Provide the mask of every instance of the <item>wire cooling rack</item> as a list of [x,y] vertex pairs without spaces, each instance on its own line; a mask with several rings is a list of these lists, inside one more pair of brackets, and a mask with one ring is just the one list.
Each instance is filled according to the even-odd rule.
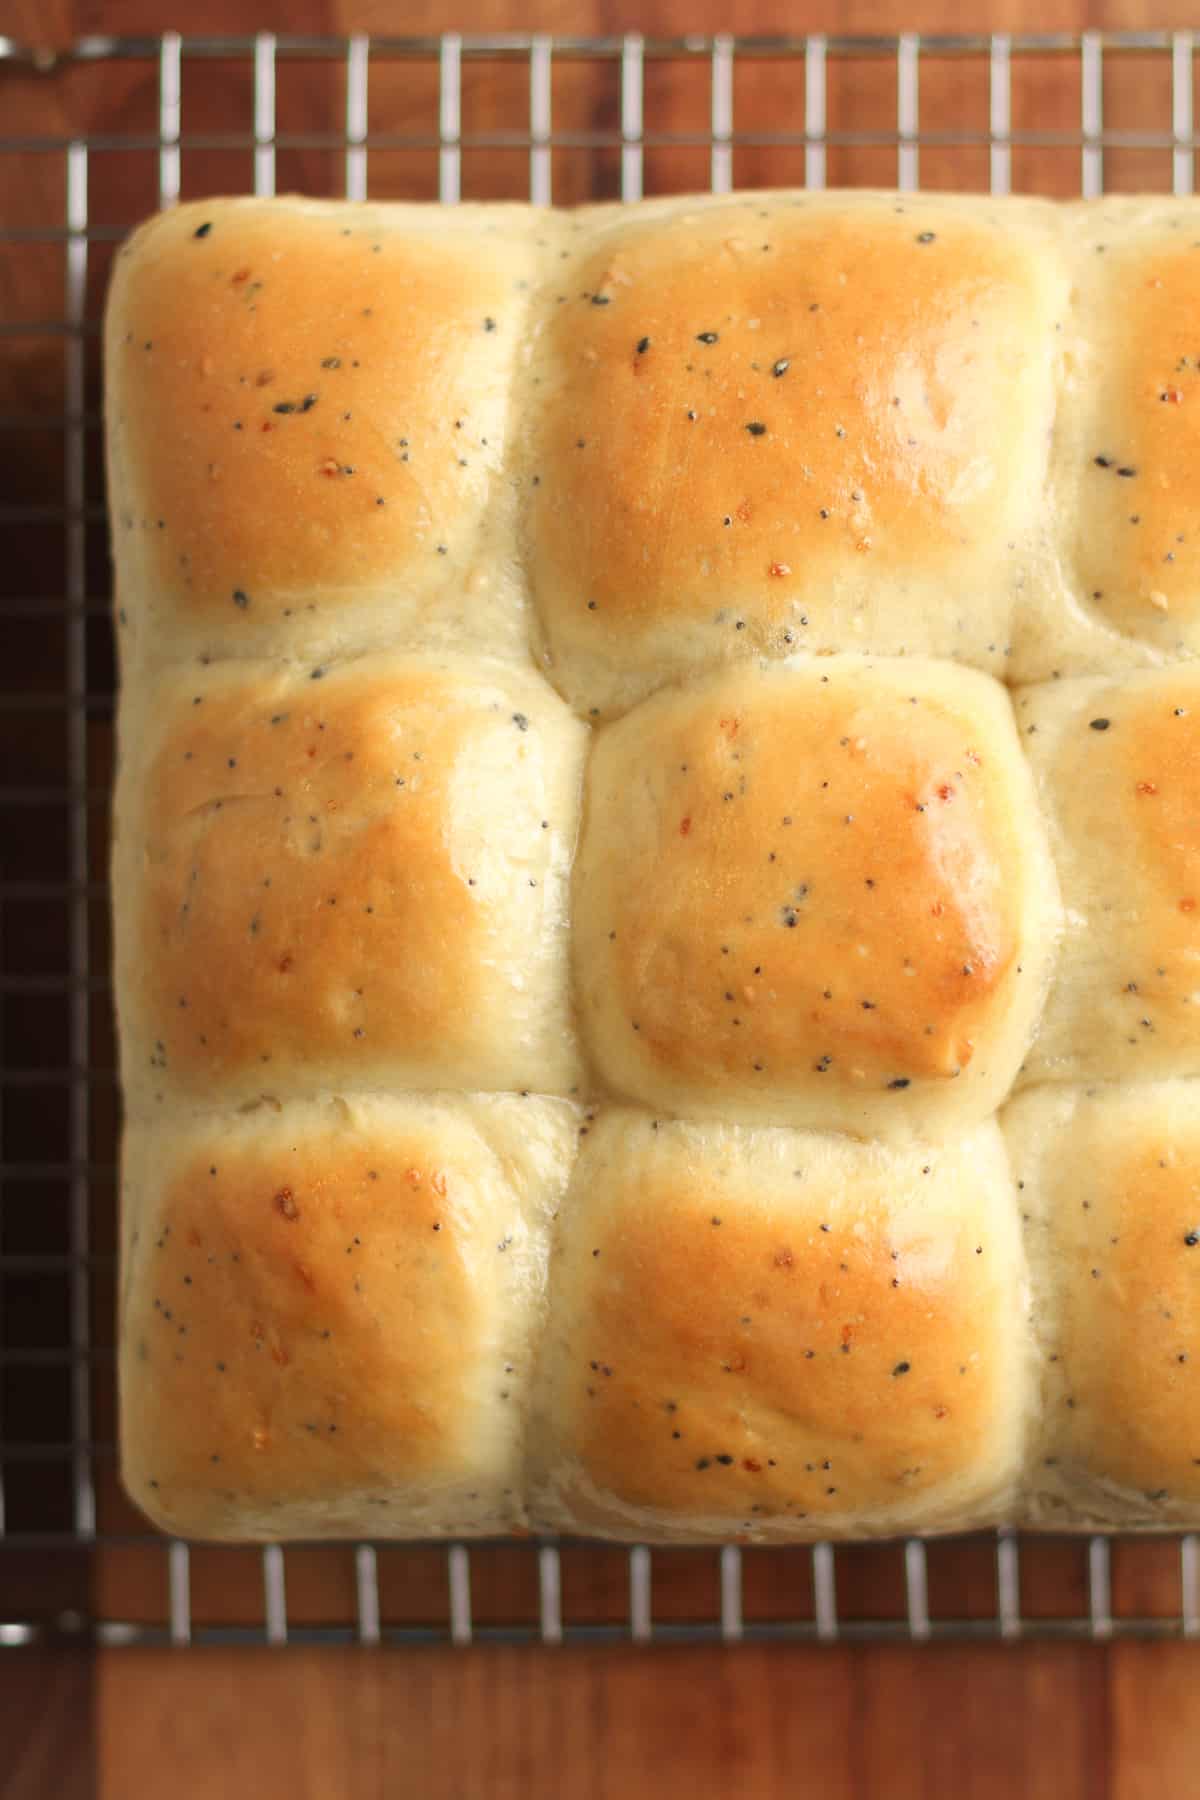
[[0,1647],[67,1633],[107,1643],[668,1639],[1200,1636],[1200,1538],[1043,1540],[1002,1535],[877,1547],[656,1552],[556,1543],[199,1548],[155,1535],[119,1492],[114,1467],[113,1341],[117,1103],[108,975],[106,841],[113,691],[96,334],[111,251],[137,217],[188,194],[288,186],[349,197],[582,199],[771,184],[933,186],[1094,196],[1113,187],[1191,193],[1195,166],[1193,33],[860,38],[801,38],[297,37],[86,39],[59,53],[0,39],[0,520],[0,616],[6,648],[0,663],[0,1180]]

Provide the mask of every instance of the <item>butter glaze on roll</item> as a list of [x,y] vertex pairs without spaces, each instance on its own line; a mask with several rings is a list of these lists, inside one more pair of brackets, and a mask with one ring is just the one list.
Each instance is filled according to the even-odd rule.
[[137,1218],[128,1220],[121,1336],[122,1467],[127,1486],[150,1516],[169,1531],[207,1537],[433,1534],[504,1526],[520,1518],[524,1399],[543,1301],[549,1220],[561,1194],[573,1133],[564,1103],[496,1097],[474,1101],[424,1095],[411,1099],[342,1098],[208,1115],[185,1124],[130,1126],[125,1149],[126,1192],[137,1201]]
[[563,1210],[550,1280],[551,1304],[535,1406],[533,1516],[537,1525],[633,1538],[809,1538],[950,1526],[1012,1502],[1030,1393],[1031,1359],[1025,1282],[1014,1194],[996,1125],[933,1149],[897,1150],[807,1133],[674,1123],[616,1110],[601,1122],[582,1153]]
[[370,643],[508,649],[522,645],[523,601],[501,520],[511,387],[537,254],[526,209],[386,207],[246,199],[180,207],[142,228],[115,266],[106,340],[111,507],[119,562],[118,602],[151,655],[331,654]]
[[603,1077],[617,1092],[684,1114],[848,1130],[891,1139],[979,1121],[1011,1085],[1039,1008],[1057,921],[1053,875],[1003,689],[985,677],[932,663],[838,657],[772,668],[745,668],[654,697],[599,734],[592,758],[575,889],[576,985],[583,1028]]
[[1028,1079],[1137,1079],[1200,1074],[1200,665],[1189,663],[1167,670],[1134,674],[1115,682],[1084,678],[1017,692],[1015,713],[1051,824],[1064,904],[1065,925],[1046,1013],[1025,1069]]
[[1041,551],[1036,525],[1049,454],[1058,334],[1068,301],[1066,271],[1053,252],[1053,209],[1033,202],[1004,209],[930,196],[765,196],[712,205],[677,203],[601,211],[540,291],[534,367],[528,553],[555,677],[572,700],[611,710],[671,676],[750,652],[843,649],[954,656],[999,674],[1008,651],[1017,586]]
[[403,1538],[559,1531],[643,1542],[836,1540],[990,1527],[1200,1529],[1200,1362],[1200,564],[1198,560],[1200,203],[1160,198],[1060,205],[935,195],[763,193],[578,210],[215,199],[173,208],[119,252],[105,323],[106,426],[121,677],[113,851],[115,974],[124,1112],[119,1370],[122,1479],[135,1501],[170,1534],[207,1539]]
[[1200,1090],[1194,1082],[1170,1082],[1090,1089],[1049,1087],[1021,1096],[1005,1112],[1004,1125],[1028,1229],[1042,1370],[1042,1392],[1027,1474],[1028,1509],[1034,1522],[1050,1527],[1085,1522],[1100,1526],[1178,1526],[1194,1522],[1200,1510]]
[[481,662],[378,655],[324,669],[235,660],[160,678],[124,779],[118,868],[137,855],[136,900],[118,930],[127,1095],[156,1111],[177,1095],[201,1101],[347,1088],[446,1088],[457,1078],[478,1089],[566,1092],[579,1076],[566,992],[567,874],[576,833],[583,729],[536,676]]

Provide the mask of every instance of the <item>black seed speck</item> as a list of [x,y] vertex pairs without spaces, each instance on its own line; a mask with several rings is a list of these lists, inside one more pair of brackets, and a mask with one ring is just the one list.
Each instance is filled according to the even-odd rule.
[[249,597],[245,591],[240,589],[234,589],[232,596],[234,604],[243,610],[247,609],[250,603]]
[[1106,731],[1110,728],[1111,721],[1105,717],[1098,717],[1089,721],[1090,729],[1101,732]]
[[766,434],[767,430],[767,426],[763,423],[758,421],[747,422],[745,428],[750,435],[754,437],[760,437]]
[[212,227],[212,221],[201,224],[194,232],[192,236],[196,239],[204,239],[211,233]]

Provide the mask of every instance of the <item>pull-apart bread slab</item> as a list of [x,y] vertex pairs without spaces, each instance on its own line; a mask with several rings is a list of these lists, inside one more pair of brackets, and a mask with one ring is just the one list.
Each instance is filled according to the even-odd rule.
[[930,196],[766,194],[580,210],[227,200],[181,206],[142,227],[120,254],[106,318],[107,440],[122,682],[113,882],[124,1123],[120,1357],[122,1473],[131,1495],[170,1532],[214,1539],[566,1532],[648,1541],[833,1539],[1011,1524],[1154,1527],[1200,1522],[1200,205],[1159,199],[1067,205]]

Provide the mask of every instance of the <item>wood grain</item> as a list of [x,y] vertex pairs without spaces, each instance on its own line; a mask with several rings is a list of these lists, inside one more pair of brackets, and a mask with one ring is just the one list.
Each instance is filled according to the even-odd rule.
[[54,1652],[39,1650],[0,1651],[0,1800],[93,1800],[97,1772],[94,1703],[94,1658],[85,1650]]
[[[20,1653],[0,1660],[0,1795],[6,1800],[236,1797],[389,1800],[672,1800],[706,1794],[832,1800],[1196,1800],[1200,1793],[1200,1661],[1194,1646],[1121,1644],[962,1649],[480,1649],[468,1651],[102,1652],[94,1657]],[[838,7],[770,0],[477,0],[464,18],[418,0],[399,13],[381,0],[258,0],[249,21],[242,0],[207,0],[186,15],[194,33],[269,28],[316,32],[540,29],[565,33],[739,31],[1147,28],[1195,25],[1188,0],[997,0],[965,17],[959,0],[923,0],[902,17],[893,0],[845,0]],[[154,131],[154,69],[134,66],[0,80],[6,132]],[[181,20],[177,0],[7,0],[3,29],[30,41],[63,45],[82,32],[156,32]],[[100,1551],[82,1577],[101,1616],[161,1621],[166,1613],[165,1559],[160,1548]],[[196,1622],[262,1619],[258,1561],[236,1550],[196,1555],[192,1591]],[[353,1577],[348,1552],[288,1553],[289,1614],[297,1621],[353,1617]],[[935,1613],[982,1616],[995,1606],[990,1553],[976,1542],[931,1552],[930,1595]],[[1173,1546],[1120,1546],[1114,1558],[1114,1603],[1122,1613],[1174,1613],[1179,1599]],[[379,1558],[385,1617],[436,1623],[446,1615],[444,1560],[397,1551]],[[572,1618],[622,1621],[628,1600],[625,1558],[603,1550],[564,1557],[563,1598]],[[61,345],[15,341],[0,364],[0,402],[11,411],[62,410]],[[0,309],[6,317],[53,317],[61,310],[62,252],[0,252]],[[1022,1599],[1030,1615],[1081,1611],[1087,1600],[1081,1551],[1048,1544],[1025,1549]],[[0,158],[0,217],[19,226],[62,216],[62,158]],[[247,68],[216,65],[185,75],[185,131],[229,131],[251,116]],[[473,1560],[474,1615],[481,1621],[536,1617],[530,1560],[516,1550]],[[93,218],[126,225],[155,205],[155,158],[92,158]],[[1014,122],[1070,131],[1079,121],[1079,87],[1064,64],[1026,64],[1014,86]],[[402,133],[434,128],[437,90],[427,71],[381,66],[372,73],[372,122]],[[951,132],[987,119],[983,72],[929,64],[922,76],[922,127]],[[704,70],[669,65],[647,69],[646,109],[657,130],[704,133],[709,99]],[[903,1616],[896,1557],[859,1551],[838,1559],[843,1617]],[[339,130],[343,95],[337,71],[315,65],[280,72],[281,129]],[[805,1565],[766,1552],[745,1559],[746,1612],[762,1619],[811,1613]],[[895,71],[883,62],[868,71],[830,67],[830,124],[851,131],[893,116]],[[712,1618],[717,1596],[713,1558],[684,1555],[655,1561],[655,1616]],[[798,64],[739,66],[734,97],[738,122],[803,118]],[[612,133],[618,120],[616,83],[570,65],[555,72],[555,127]],[[3,448],[6,496],[55,503],[61,492],[61,440],[52,433]],[[524,72],[466,71],[465,127],[490,130],[525,114]],[[620,157],[608,148],[554,154],[555,199],[570,202],[617,192]],[[1105,90],[1109,122],[1133,127],[1165,116],[1161,72],[1124,69]],[[15,592],[47,595],[47,682],[54,678],[53,597],[61,591],[61,544],[31,532]],[[527,164],[521,151],[464,154],[464,193],[478,197],[520,191]],[[429,195],[436,159],[427,151],[372,156],[373,193]],[[242,151],[187,154],[183,188],[188,195],[246,185],[250,158]],[[734,179],[745,186],[802,179],[803,153],[744,147],[735,153]],[[1013,157],[1016,185],[1045,193],[1072,191],[1075,156],[1029,150]],[[679,147],[647,153],[648,188],[707,185],[707,151]],[[925,151],[921,179],[933,187],[986,182],[985,151]],[[329,151],[281,152],[279,185],[331,192],[341,170]],[[831,182],[893,181],[893,150],[830,152]],[[1121,153],[1106,162],[1114,186],[1167,188],[1166,153]],[[110,1460],[99,1464],[100,1525],[110,1532],[142,1529],[117,1489]],[[31,781],[59,781],[57,740],[26,731],[18,752]],[[93,1153],[111,1154],[115,1122],[110,1092],[96,1092]],[[59,1588],[31,1565],[7,1593],[13,1607]],[[97,785],[109,765],[107,725],[97,721],[89,745]],[[98,310],[110,251],[92,251],[88,310]],[[112,1440],[111,1388],[100,1383],[93,1431]],[[89,549],[90,592],[101,593],[107,573],[101,534]],[[112,1245],[111,1202],[97,1190],[96,1243]],[[111,1067],[111,1026],[98,1007],[94,1057]],[[112,1312],[104,1275],[93,1296],[102,1333]],[[94,956],[107,956],[103,907],[96,908]],[[99,497],[98,446],[89,444],[89,494]],[[103,869],[102,814],[96,816],[95,869]]]
[[170,1791],[174,1800],[253,1794],[260,1800],[550,1800],[695,1800],[696,1795],[737,1795],[742,1800],[1134,1800],[1195,1800],[1200,1754],[1195,1652],[1185,1646],[1125,1646],[905,1651],[744,1648],[730,1650],[381,1652],[106,1653],[101,1656],[97,1699],[100,1800]]

